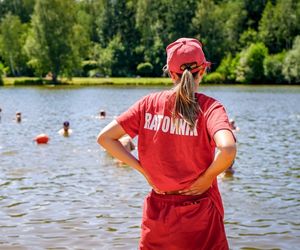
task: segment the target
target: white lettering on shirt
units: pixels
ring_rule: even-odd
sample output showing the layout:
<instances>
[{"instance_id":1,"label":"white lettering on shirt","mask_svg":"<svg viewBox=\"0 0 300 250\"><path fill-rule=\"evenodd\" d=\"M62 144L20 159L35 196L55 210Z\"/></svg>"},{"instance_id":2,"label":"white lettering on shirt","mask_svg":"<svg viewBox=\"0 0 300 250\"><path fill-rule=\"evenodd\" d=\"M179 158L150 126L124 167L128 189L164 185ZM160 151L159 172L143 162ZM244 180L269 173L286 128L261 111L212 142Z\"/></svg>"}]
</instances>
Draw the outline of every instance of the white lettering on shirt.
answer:
<instances>
[{"instance_id":1,"label":"white lettering on shirt","mask_svg":"<svg viewBox=\"0 0 300 250\"><path fill-rule=\"evenodd\" d=\"M162 132L167 133L178 135L191 136L198 136L197 127L197 119L196 121L196 125L192 130L185 120L181 118L171 119L170 117L161 115L157 115L157 114L153 115L150 113L145 113L145 121L144 128L150 130L157 131L161 130Z\"/></svg>"},{"instance_id":2,"label":"white lettering on shirt","mask_svg":"<svg viewBox=\"0 0 300 250\"><path fill-rule=\"evenodd\" d=\"M150 113L145 113L145 123L144 127L145 129L149 129L152 116Z\"/></svg>"},{"instance_id":3,"label":"white lettering on shirt","mask_svg":"<svg viewBox=\"0 0 300 250\"><path fill-rule=\"evenodd\" d=\"M162 131L166 133L167 132L168 132L170 124L170 118L168 116L164 116L163 118L162 127L161 126Z\"/></svg>"}]
</instances>

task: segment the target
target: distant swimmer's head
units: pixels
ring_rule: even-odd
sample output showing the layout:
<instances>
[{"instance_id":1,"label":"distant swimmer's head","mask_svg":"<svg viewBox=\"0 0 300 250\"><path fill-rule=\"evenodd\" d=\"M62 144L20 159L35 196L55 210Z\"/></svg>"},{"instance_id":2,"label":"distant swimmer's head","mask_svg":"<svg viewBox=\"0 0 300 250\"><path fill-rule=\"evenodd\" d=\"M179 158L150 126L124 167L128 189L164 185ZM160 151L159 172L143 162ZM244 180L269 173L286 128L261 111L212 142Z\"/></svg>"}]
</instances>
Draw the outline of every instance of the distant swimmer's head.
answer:
<instances>
[{"instance_id":1,"label":"distant swimmer's head","mask_svg":"<svg viewBox=\"0 0 300 250\"><path fill-rule=\"evenodd\" d=\"M70 125L71 124L67 121L66 120L63 124L63 127L66 129L68 129Z\"/></svg>"},{"instance_id":2,"label":"distant swimmer's head","mask_svg":"<svg viewBox=\"0 0 300 250\"><path fill-rule=\"evenodd\" d=\"M229 123L231 127L231 129L235 129L235 120L233 119L231 119L230 118Z\"/></svg>"},{"instance_id":3,"label":"distant swimmer's head","mask_svg":"<svg viewBox=\"0 0 300 250\"><path fill-rule=\"evenodd\" d=\"M106 112L103 110L101 110L99 114L100 118L105 118L106 116Z\"/></svg>"}]
</instances>

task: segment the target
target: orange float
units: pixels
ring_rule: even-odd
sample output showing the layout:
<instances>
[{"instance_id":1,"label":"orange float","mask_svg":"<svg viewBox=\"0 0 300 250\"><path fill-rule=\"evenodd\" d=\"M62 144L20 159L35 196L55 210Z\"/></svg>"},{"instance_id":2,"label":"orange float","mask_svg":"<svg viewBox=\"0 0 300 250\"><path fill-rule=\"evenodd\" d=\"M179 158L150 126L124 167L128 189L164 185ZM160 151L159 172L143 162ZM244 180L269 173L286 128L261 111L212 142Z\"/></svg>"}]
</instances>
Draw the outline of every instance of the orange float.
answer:
<instances>
[{"instance_id":1,"label":"orange float","mask_svg":"<svg viewBox=\"0 0 300 250\"><path fill-rule=\"evenodd\" d=\"M36 136L34 140L39 144L44 144L48 143L49 139L48 135L46 134L41 134L37 136Z\"/></svg>"}]
</instances>

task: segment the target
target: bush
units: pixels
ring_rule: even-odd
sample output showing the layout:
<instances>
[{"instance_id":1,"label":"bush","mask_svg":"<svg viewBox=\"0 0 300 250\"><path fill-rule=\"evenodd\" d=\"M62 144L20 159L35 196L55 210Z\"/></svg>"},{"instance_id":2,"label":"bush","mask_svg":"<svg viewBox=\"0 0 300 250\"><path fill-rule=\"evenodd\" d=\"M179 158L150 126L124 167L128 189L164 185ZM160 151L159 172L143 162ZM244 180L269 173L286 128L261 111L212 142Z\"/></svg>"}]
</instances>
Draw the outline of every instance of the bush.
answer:
<instances>
[{"instance_id":1,"label":"bush","mask_svg":"<svg viewBox=\"0 0 300 250\"><path fill-rule=\"evenodd\" d=\"M153 65L151 63L147 62L143 63L138 64L137 69L137 74L143 76L147 76L151 75L151 74L153 71Z\"/></svg>"},{"instance_id":2,"label":"bush","mask_svg":"<svg viewBox=\"0 0 300 250\"><path fill-rule=\"evenodd\" d=\"M259 39L259 37L257 31L254 30L250 28L250 29L244 31L241 35L239 41L241 47L244 48L248 47L249 46L253 43L256 43Z\"/></svg>"},{"instance_id":3,"label":"bush","mask_svg":"<svg viewBox=\"0 0 300 250\"><path fill-rule=\"evenodd\" d=\"M225 80L225 82L230 83L232 83L236 81L236 71L237 65L239 61L240 57L240 56L238 53L233 59L231 54L229 54L224 58L223 58L219 66L216 71L217 72L224 76Z\"/></svg>"},{"instance_id":4,"label":"bush","mask_svg":"<svg viewBox=\"0 0 300 250\"><path fill-rule=\"evenodd\" d=\"M225 81L225 76L218 72L214 72L212 73L211 73L205 76L203 80L204 83L224 83Z\"/></svg>"},{"instance_id":5,"label":"bush","mask_svg":"<svg viewBox=\"0 0 300 250\"><path fill-rule=\"evenodd\" d=\"M14 85L43 85L44 83L43 79L24 79L22 80L16 80L14 81Z\"/></svg>"},{"instance_id":6,"label":"bush","mask_svg":"<svg viewBox=\"0 0 300 250\"><path fill-rule=\"evenodd\" d=\"M239 82L248 83L261 83L265 80L264 75L263 61L268 54L268 50L266 46L262 43L255 43L257 44L252 44L246 49L241 52L239 62L237 66L237 76L236 80Z\"/></svg>"},{"instance_id":7,"label":"bush","mask_svg":"<svg viewBox=\"0 0 300 250\"><path fill-rule=\"evenodd\" d=\"M125 61L124 56L125 47L124 46L121 40L121 36L119 35L115 35L110 41L107 46L108 47L102 47L98 44L95 45L94 49L95 53L94 57L96 58L98 66L98 70L101 75L113 76L117 76L126 75L127 71L127 70L123 62Z\"/></svg>"},{"instance_id":8,"label":"bush","mask_svg":"<svg viewBox=\"0 0 300 250\"><path fill-rule=\"evenodd\" d=\"M282 71L285 78L289 83L300 83L300 36L297 36L294 41L292 50L288 51L284 60L283 66L283 70Z\"/></svg>"},{"instance_id":9,"label":"bush","mask_svg":"<svg viewBox=\"0 0 300 250\"><path fill-rule=\"evenodd\" d=\"M286 53L284 52L281 53L273 55L270 55L265 58L263 63L264 71L265 78L268 83L274 83L281 84L286 82L286 81L282 72L283 68L283 63Z\"/></svg>"}]
</instances>

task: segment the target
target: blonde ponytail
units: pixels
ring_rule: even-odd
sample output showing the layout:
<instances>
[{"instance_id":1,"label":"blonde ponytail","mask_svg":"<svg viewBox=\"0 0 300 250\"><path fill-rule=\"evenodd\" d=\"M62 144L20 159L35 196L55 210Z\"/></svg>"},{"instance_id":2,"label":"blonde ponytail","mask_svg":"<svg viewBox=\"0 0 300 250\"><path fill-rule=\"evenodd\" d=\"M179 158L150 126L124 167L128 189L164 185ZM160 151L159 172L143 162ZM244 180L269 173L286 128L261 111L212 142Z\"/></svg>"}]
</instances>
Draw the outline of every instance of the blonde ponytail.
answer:
<instances>
[{"instance_id":1,"label":"blonde ponytail","mask_svg":"<svg viewBox=\"0 0 300 250\"><path fill-rule=\"evenodd\" d=\"M181 79L179 83L175 86L175 103L173 113L173 118L180 117L184 119L189 125L192 129L196 126L196 122L198 115L200 111L200 107L196 99L195 98L195 89L194 91L195 86L194 77L192 73L187 69L185 69L181 77Z\"/></svg>"}]
</instances>

